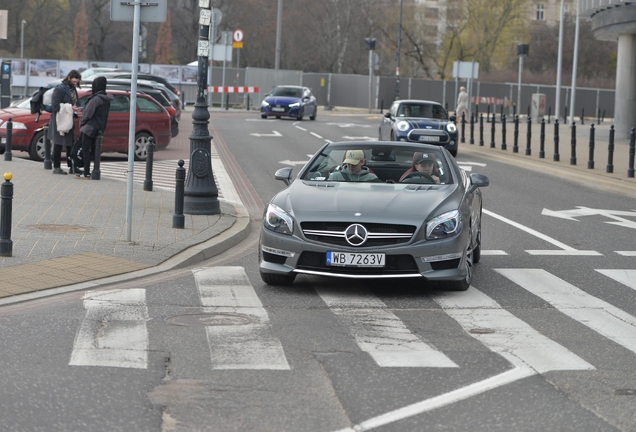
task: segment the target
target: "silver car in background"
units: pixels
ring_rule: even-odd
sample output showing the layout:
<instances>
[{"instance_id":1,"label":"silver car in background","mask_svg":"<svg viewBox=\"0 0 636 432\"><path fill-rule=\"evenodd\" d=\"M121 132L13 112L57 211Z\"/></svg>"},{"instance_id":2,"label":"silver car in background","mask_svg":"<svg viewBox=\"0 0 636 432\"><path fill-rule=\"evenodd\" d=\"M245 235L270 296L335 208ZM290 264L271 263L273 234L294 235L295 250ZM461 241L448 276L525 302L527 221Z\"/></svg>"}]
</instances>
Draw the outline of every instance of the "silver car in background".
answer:
<instances>
[{"instance_id":1,"label":"silver car in background","mask_svg":"<svg viewBox=\"0 0 636 432\"><path fill-rule=\"evenodd\" d=\"M467 290L472 280L472 266L480 260L481 246L482 188L489 185L488 177L475 173L469 175L459 167L448 151L440 146L412 143L365 141L327 144L317 152L293 180L291 168L280 168L274 177L290 185L273 197L265 210L260 238L259 263L261 277L266 284L281 285L291 284L298 274L351 278L419 278L425 281L441 281L450 290ZM341 170L345 156L352 150L362 150L366 158L366 166L378 179L370 182L334 181L332 173ZM417 172L416 161L423 156L434 161L434 173L430 175Z\"/></svg>"}]
</instances>

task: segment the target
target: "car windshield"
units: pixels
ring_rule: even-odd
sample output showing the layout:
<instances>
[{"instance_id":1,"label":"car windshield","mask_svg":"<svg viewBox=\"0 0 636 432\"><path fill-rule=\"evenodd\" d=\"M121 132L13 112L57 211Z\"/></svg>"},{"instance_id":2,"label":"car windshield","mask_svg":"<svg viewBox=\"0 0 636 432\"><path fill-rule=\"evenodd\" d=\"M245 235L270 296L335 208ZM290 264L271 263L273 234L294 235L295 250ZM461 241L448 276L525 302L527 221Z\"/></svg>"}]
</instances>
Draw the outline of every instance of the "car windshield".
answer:
<instances>
[{"instance_id":1,"label":"car windshield","mask_svg":"<svg viewBox=\"0 0 636 432\"><path fill-rule=\"evenodd\" d=\"M429 183L448 184L453 182L446 158L441 148L422 147L418 146L382 145L375 144L359 145L352 147L347 147L340 145L328 146L312 160L309 169L304 172L302 179L306 180L348 182L347 181L400 183ZM354 173L355 169L350 169L346 161L348 156L353 150L353 156L359 157L361 153L366 161L359 173ZM427 176L416 173L424 172ZM423 166L418 169L418 163Z\"/></svg>"},{"instance_id":2,"label":"car windshield","mask_svg":"<svg viewBox=\"0 0 636 432\"><path fill-rule=\"evenodd\" d=\"M397 113L398 117L427 118L435 118L448 120L447 113L441 105L434 104L412 103L406 103L399 106Z\"/></svg>"},{"instance_id":3,"label":"car windshield","mask_svg":"<svg viewBox=\"0 0 636 432\"><path fill-rule=\"evenodd\" d=\"M12 107L24 109L30 109L30 101L31 97L18 101L13 102L10 107Z\"/></svg>"},{"instance_id":4,"label":"car windshield","mask_svg":"<svg viewBox=\"0 0 636 432\"><path fill-rule=\"evenodd\" d=\"M302 96L302 90L301 88L289 87L277 87L272 91L271 95L274 96L279 96L292 97L301 98Z\"/></svg>"}]
</instances>

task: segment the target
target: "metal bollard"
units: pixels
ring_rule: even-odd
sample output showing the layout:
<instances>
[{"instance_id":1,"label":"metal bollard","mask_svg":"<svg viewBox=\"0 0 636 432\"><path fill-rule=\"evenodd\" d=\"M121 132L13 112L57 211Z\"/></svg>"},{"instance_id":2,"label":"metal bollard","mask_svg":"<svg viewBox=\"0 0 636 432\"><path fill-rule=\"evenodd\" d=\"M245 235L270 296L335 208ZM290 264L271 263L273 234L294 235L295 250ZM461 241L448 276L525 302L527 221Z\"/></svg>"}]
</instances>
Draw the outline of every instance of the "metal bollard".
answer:
<instances>
[{"instance_id":1,"label":"metal bollard","mask_svg":"<svg viewBox=\"0 0 636 432\"><path fill-rule=\"evenodd\" d=\"M5 161L11 161L12 159L12 131L13 127L12 122L12 117L9 117L9 118L6 124L6 138L4 158Z\"/></svg>"},{"instance_id":2,"label":"metal bollard","mask_svg":"<svg viewBox=\"0 0 636 432\"><path fill-rule=\"evenodd\" d=\"M572 165L576 165L577 163L576 150L576 124L573 120L571 128L571 153L570 164Z\"/></svg>"},{"instance_id":3,"label":"metal bollard","mask_svg":"<svg viewBox=\"0 0 636 432\"><path fill-rule=\"evenodd\" d=\"M484 116L483 114L479 114L479 146L482 147L484 146Z\"/></svg>"},{"instance_id":4,"label":"metal bollard","mask_svg":"<svg viewBox=\"0 0 636 432\"><path fill-rule=\"evenodd\" d=\"M249 92L246 96L246 110L249 111L250 109L250 97Z\"/></svg>"},{"instance_id":5,"label":"metal bollard","mask_svg":"<svg viewBox=\"0 0 636 432\"><path fill-rule=\"evenodd\" d=\"M614 142L614 133L615 135L614 125L611 125L609 134L608 155L608 163L606 167L606 172L609 173L613 173L613 168L614 168L613 164Z\"/></svg>"},{"instance_id":6,"label":"metal bollard","mask_svg":"<svg viewBox=\"0 0 636 432\"><path fill-rule=\"evenodd\" d=\"M531 129L531 120L529 117L527 120L527 137L526 150L525 154L527 155L531 155L531 134L532 136Z\"/></svg>"},{"instance_id":7,"label":"metal bollard","mask_svg":"<svg viewBox=\"0 0 636 432\"><path fill-rule=\"evenodd\" d=\"M549 106L548 113L548 119L547 123L550 124L551 120L551 106Z\"/></svg>"},{"instance_id":8,"label":"metal bollard","mask_svg":"<svg viewBox=\"0 0 636 432\"><path fill-rule=\"evenodd\" d=\"M491 137L490 148L494 148L496 147L495 142L495 114L493 111L491 122Z\"/></svg>"},{"instance_id":9,"label":"metal bollard","mask_svg":"<svg viewBox=\"0 0 636 432\"><path fill-rule=\"evenodd\" d=\"M589 158L587 166L588 169L594 169L594 160L595 138L595 130L594 125L592 122L590 130L589 151Z\"/></svg>"},{"instance_id":10,"label":"metal bollard","mask_svg":"<svg viewBox=\"0 0 636 432\"><path fill-rule=\"evenodd\" d=\"M540 145L539 158L545 158L545 119L542 118L541 122L540 135Z\"/></svg>"},{"instance_id":11,"label":"metal bollard","mask_svg":"<svg viewBox=\"0 0 636 432\"><path fill-rule=\"evenodd\" d=\"M471 113L470 120L470 144L474 144L474 125L475 113Z\"/></svg>"},{"instance_id":12,"label":"metal bollard","mask_svg":"<svg viewBox=\"0 0 636 432\"><path fill-rule=\"evenodd\" d=\"M101 180L101 172L100 168L101 162L101 156L103 141L103 134L100 130L96 138L95 147L94 162L93 170L91 174L91 180Z\"/></svg>"},{"instance_id":13,"label":"metal bollard","mask_svg":"<svg viewBox=\"0 0 636 432\"><path fill-rule=\"evenodd\" d=\"M12 174L8 172L3 174L5 181L0 188L0 256L12 257L12 242L11 237L12 215L13 183L11 184Z\"/></svg>"},{"instance_id":14,"label":"metal bollard","mask_svg":"<svg viewBox=\"0 0 636 432\"><path fill-rule=\"evenodd\" d=\"M515 130L513 134L514 139L513 137L512 152L515 153L519 153L519 116L514 116L515 122Z\"/></svg>"},{"instance_id":15,"label":"metal bollard","mask_svg":"<svg viewBox=\"0 0 636 432\"><path fill-rule=\"evenodd\" d=\"M502 114L501 113L502 131L502 139L501 150L507 150L506 137L506 116Z\"/></svg>"},{"instance_id":16,"label":"metal bollard","mask_svg":"<svg viewBox=\"0 0 636 432\"><path fill-rule=\"evenodd\" d=\"M581 119L580 117L581 123L581 125L584 125L584 108L582 108L581 115Z\"/></svg>"},{"instance_id":17,"label":"metal bollard","mask_svg":"<svg viewBox=\"0 0 636 432\"><path fill-rule=\"evenodd\" d=\"M51 149L51 144L49 138L49 128L48 123L43 126L44 142L44 169L48 170L52 170Z\"/></svg>"},{"instance_id":18,"label":"metal bollard","mask_svg":"<svg viewBox=\"0 0 636 432\"><path fill-rule=\"evenodd\" d=\"M229 93L226 93L225 108L226 111L229 110Z\"/></svg>"},{"instance_id":19,"label":"metal bollard","mask_svg":"<svg viewBox=\"0 0 636 432\"><path fill-rule=\"evenodd\" d=\"M627 173L627 177L634 178L634 162L636 146L636 132L635 128L632 128L630 133L629 154L629 164Z\"/></svg>"},{"instance_id":20,"label":"metal bollard","mask_svg":"<svg viewBox=\"0 0 636 432\"><path fill-rule=\"evenodd\" d=\"M153 189L152 173L153 167L154 153L155 147L154 138L150 136L149 141L147 146L147 150L146 167L144 185L144 191L152 191Z\"/></svg>"},{"instance_id":21,"label":"metal bollard","mask_svg":"<svg viewBox=\"0 0 636 432\"><path fill-rule=\"evenodd\" d=\"M461 123L461 138L460 142L463 143L465 143L465 125L466 123L465 112L462 112Z\"/></svg>"},{"instance_id":22,"label":"metal bollard","mask_svg":"<svg viewBox=\"0 0 636 432\"><path fill-rule=\"evenodd\" d=\"M558 161L560 160L559 149L559 123L558 118L555 118L555 122L554 123L555 127L554 132L554 152L553 159L554 161Z\"/></svg>"},{"instance_id":23,"label":"metal bollard","mask_svg":"<svg viewBox=\"0 0 636 432\"><path fill-rule=\"evenodd\" d=\"M600 121L601 111L599 107L597 110L597 124L600 124Z\"/></svg>"},{"instance_id":24,"label":"metal bollard","mask_svg":"<svg viewBox=\"0 0 636 432\"><path fill-rule=\"evenodd\" d=\"M183 229L184 225L185 217L183 213L184 207L184 186L186 174L186 169L182 167L184 164L184 160L179 160L178 163L179 166L176 170L175 202L175 211L174 209L172 228L179 228Z\"/></svg>"}]
</instances>

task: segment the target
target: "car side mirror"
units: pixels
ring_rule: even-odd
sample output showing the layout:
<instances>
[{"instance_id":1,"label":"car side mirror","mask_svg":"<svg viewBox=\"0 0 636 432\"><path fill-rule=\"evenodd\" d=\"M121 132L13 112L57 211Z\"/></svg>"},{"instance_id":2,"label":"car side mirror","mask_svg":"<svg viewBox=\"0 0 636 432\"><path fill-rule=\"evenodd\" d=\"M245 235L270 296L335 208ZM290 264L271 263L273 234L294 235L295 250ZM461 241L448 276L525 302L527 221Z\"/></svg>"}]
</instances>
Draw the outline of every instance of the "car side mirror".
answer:
<instances>
[{"instance_id":1,"label":"car side mirror","mask_svg":"<svg viewBox=\"0 0 636 432\"><path fill-rule=\"evenodd\" d=\"M293 167L286 167L278 169L275 173L275 179L278 180L283 181L288 187L291 183L291 179L293 171Z\"/></svg>"},{"instance_id":2,"label":"car side mirror","mask_svg":"<svg viewBox=\"0 0 636 432\"><path fill-rule=\"evenodd\" d=\"M384 117L389 118L391 118L392 117L390 112L386 112L384 115Z\"/></svg>"},{"instance_id":3,"label":"car side mirror","mask_svg":"<svg viewBox=\"0 0 636 432\"><path fill-rule=\"evenodd\" d=\"M451 115L449 118L451 122L455 122L456 121L456 117L455 115Z\"/></svg>"},{"instance_id":4,"label":"car side mirror","mask_svg":"<svg viewBox=\"0 0 636 432\"><path fill-rule=\"evenodd\" d=\"M485 175L476 173L471 173L470 175L471 185L469 189L469 192L474 192L477 188L490 186L489 185L489 179Z\"/></svg>"}]
</instances>

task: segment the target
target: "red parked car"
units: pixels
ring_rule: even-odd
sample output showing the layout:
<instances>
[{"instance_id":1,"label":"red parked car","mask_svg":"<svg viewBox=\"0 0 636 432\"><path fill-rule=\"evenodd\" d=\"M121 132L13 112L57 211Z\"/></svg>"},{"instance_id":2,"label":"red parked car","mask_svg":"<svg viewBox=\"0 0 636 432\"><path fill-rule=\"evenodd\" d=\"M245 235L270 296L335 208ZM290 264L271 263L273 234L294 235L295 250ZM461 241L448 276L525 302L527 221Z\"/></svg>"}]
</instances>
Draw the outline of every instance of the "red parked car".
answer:
<instances>
[{"instance_id":1,"label":"red parked car","mask_svg":"<svg viewBox=\"0 0 636 432\"><path fill-rule=\"evenodd\" d=\"M37 123L35 114L30 114L30 99L26 99L15 106L0 110L0 149L4 149L6 141L6 128L7 120L11 117L13 122L12 145L12 150L28 151L32 160L40 161L44 160L44 135L43 128L48 122L51 114L43 111ZM137 98L136 126L135 135L135 160L145 160L147 153L146 147L150 137L154 138L157 151L167 147L171 138L170 114L157 102L152 98L144 94L138 93ZM102 146L102 152L113 152L128 153L128 147L130 110L130 93L123 90L108 90L108 94L115 96L110 106L107 126L104 135ZM78 107L83 107L91 93L90 89L78 89L79 102ZM75 118L75 135L79 138L79 121L81 117L81 110L78 111L80 118Z\"/></svg>"}]
</instances>

